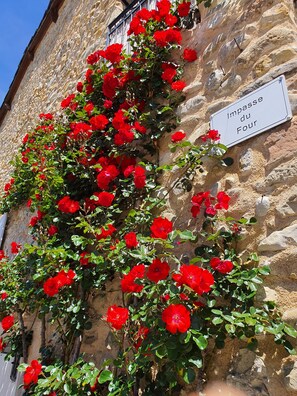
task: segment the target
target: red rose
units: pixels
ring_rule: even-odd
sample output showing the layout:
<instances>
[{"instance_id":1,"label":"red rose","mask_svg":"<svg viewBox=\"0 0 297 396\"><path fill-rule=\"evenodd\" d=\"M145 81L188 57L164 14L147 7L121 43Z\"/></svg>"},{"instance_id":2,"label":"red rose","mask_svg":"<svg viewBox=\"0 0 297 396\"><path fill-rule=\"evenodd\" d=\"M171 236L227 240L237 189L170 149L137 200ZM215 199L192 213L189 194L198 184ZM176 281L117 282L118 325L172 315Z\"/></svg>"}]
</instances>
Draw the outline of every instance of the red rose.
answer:
<instances>
[{"instance_id":1,"label":"red rose","mask_svg":"<svg viewBox=\"0 0 297 396\"><path fill-rule=\"evenodd\" d=\"M126 247L130 249L137 247L138 243L137 238L137 234L134 232L129 232L124 236L125 244L126 242Z\"/></svg>"},{"instance_id":2,"label":"red rose","mask_svg":"<svg viewBox=\"0 0 297 396\"><path fill-rule=\"evenodd\" d=\"M98 50L88 56L87 59L87 63L92 65L98 62L101 56L103 56L104 52L103 50Z\"/></svg>"},{"instance_id":3,"label":"red rose","mask_svg":"<svg viewBox=\"0 0 297 396\"><path fill-rule=\"evenodd\" d=\"M21 248L21 245L15 242L12 242L11 245L11 253L13 254L17 254Z\"/></svg>"},{"instance_id":4,"label":"red rose","mask_svg":"<svg viewBox=\"0 0 297 396\"><path fill-rule=\"evenodd\" d=\"M112 63L119 63L122 58L121 53L123 46L124 45L116 43L108 46L105 51L103 51L102 57L103 57L108 60Z\"/></svg>"},{"instance_id":5,"label":"red rose","mask_svg":"<svg viewBox=\"0 0 297 396\"><path fill-rule=\"evenodd\" d=\"M190 316L190 312L184 305L180 304L170 304L162 313L162 321L166 323L166 328L170 333L175 334L178 332L185 333L190 327L191 323Z\"/></svg>"},{"instance_id":6,"label":"red rose","mask_svg":"<svg viewBox=\"0 0 297 396\"><path fill-rule=\"evenodd\" d=\"M166 67L161 76L162 79L167 82L171 84L173 81L173 80L177 73L176 68L173 66L169 66L167 67Z\"/></svg>"},{"instance_id":7,"label":"red rose","mask_svg":"<svg viewBox=\"0 0 297 396\"><path fill-rule=\"evenodd\" d=\"M192 2L182 2L184 3L179 4L177 8L178 13L180 17L185 17L189 14L191 3Z\"/></svg>"},{"instance_id":8,"label":"red rose","mask_svg":"<svg viewBox=\"0 0 297 396\"><path fill-rule=\"evenodd\" d=\"M231 261L227 260L221 260L220 258L216 257L215 257L210 260L210 265L212 268L213 269L223 274L226 274L233 270L233 264Z\"/></svg>"},{"instance_id":9,"label":"red rose","mask_svg":"<svg viewBox=\"0 0 297 396\"><path fill-rule=\"evenodd\" d=\"M151 17L151 13L148 9L144 8L143 8L137 12L136 15L139 18L147 22Z\"/></svg>"},{"instance_id":10,"label":"red rose","mask_svg":"<svg viewBox=\"0 0 297 396\"><path fill-rule=\"evenodd\" d=\"M101 228L100 233L101 234L97 234L96 237L97 240L105 239L113 234L116 230L116 229L112 224L108 224L107 226L107 230L103 227Z\"/></svg>"},{"instance_id":11,"label":"red rose","mask_svg":"<svg viewBox=\"0 0 297 396\"><path fill-rule=\"evenodd\" d=\"M168 44L167 35L166 31L162 30L160 31L156 31L153 36L156 42L156 45L160 47L164 47Z\"/></svg>"},{"instance_id":12,"label":"red rose","mask_svg":"<svg viewBox=\"0 0 297 396\"><path fill-rule=\"evenodd\" d=\"M76 88L78 92L82 92L83 88L83 83L82 82L78 82Z\"/></svg>"},{"instance_id":13,"label":"red rose","mask_svg":"<svg viewBox=\"0 0 297 396\"><path fill-rule=\"evenodd\" d=\"M29 224L29 226L34 227L37 223L39 220L37 216L33 216L30 221Z\"/></svg>"},{"instance_id":14,"label":"red rose","mask_svg":"<svg viewBox=\"0 0 297 396\"><path fill-rule=\"evenodd\" d=\"M171 141L174 143L178 142L184 139L186 136L185 132L182 131L178 131L174 133L171 136Z\"/></svg>"},{"instance_id":15,"label":"red rose","mask_svg":"<svg viewBox=\"0 0 297 396\"><path fill-rule=\"evenodd\" d=\"M74 98L75 98L75 94L72 94L70 95L61 102L61 106L62 108L66 108L69 107L69 106Z\"/></svg>"},{"instance_id":16,"label":"red rose","mask_svg":"<svg viewBox=\"0 0 297 396\"><path fill-rule=\"evenodd\" d=\"M135 187L139 189L143 188L146 184L146 174L145 169L140 166L135 166L134 173L134 181Z\"/></svg>"},{"instance_id":17,"label":"red rose","mask_svg":"<svg viewBox=\"0 0 297 396\"><path fill-rule=\"evenodd\" d=\"M144 286L135 282L136 279L143 279L145 274L145 268L144 264L138 264L132 268L128 274L124 275L121 281L121 287L123 292L126 293L138 293L142 290Z\"/></svg>"},{"instance_id":18,"label":"red rose","mask_svg":"<svg viewBox=\"0 0 297 396\"><path fill-rule=\"evenodd\" d=\"M77 212L80 208L79 202L76 201L71 199L69 196L64 196L58 203L58 208L61 212L66 213L73 213Z\"/></svg>"},{"instance_id":19,"label":"red rose","mask_svg":"<svg viewBox=\"0 0 297 396\"><path fill-rule=\"evenodd\" d=\"M169 233L172 232L173 226L171 221L170 221L166 218L159 217L154 219L152 224L150 228L152 233L152 237L154 238L167 239Z\"/></svg>"},{"instance_id":20,"label":"red rose","mask_svg":"<svg viewBox=\"0 0 297 396\"><path fill-rule=\"evenodd\" d=\"M183 52L183 59L189 62L193 62L193 61L197 60L197 52L194 50L189 48L185 48Z\"/></svg>"},{"instance_id":21,"label":"red rose","mask_svg":"<svg viewBox=\"0 0 297 396\"><path fill-rule=\"evenodd\" d=\"M49 296L52 297L58 293L59 292L59 288L58 279L55 277L51 277L53 278L49 278L44 282L43 287L44 293Z\"/></svg>"},{"instance_id":22,"label":"red rose","mask_svg":"<svg viewBox=\"0 0 297 396\"><path fill-rule=\"evenodd\" d=\"M179 30L177 29L170 28L166 30L166 36L168 43L172 43L181 44L182 38L182 36Z\"/></svg>"},{"instance_id":23,"label":"red rose","mask_svg":"<svg viewBox=\"0 0 297 396\"><path fill-rule=\"evenodd\" d=\"M160 0L156 3L159 13L160 17L164 17L168 15L170 11L171 6L171 2L168 0Z\"/></svg>"},{"instance_id":24,"label":"red rose","mask_svg":"<svg viewBox=\"0 0 297 396\"><path fill-rule=\"evenodd\" d=\"M193 217L196 218L199 213L200 213L201 207L205 200L209 199L210 191L208 191L204 192L198 193L192 197L191 202L193 206L192 205L191 212Z\"/></svg>"},{"instance_id":25,"label":"red rose","mask_svg":"<svg viewBox=\"0 0 297 396\"><path fill-rule=\"evenodd\" d=\"M170 27L171 27L175 26L178 21L178 18L175 16L171 14L169 14L165 16L165 23Z\"/></svg>"},{"instance_id":26,"label":"red rose","mask_svg":"<svg viewBox=\"0 0 297 396\"><path fill-rule=\"evenodd\" d=\"M207 131L209 132L202 136L201 135L201 140L204 142L208 141L206 140L211 140L215 141L220 140L220 135L217 130L209 130L211 131Z\"/></svg>"},{"instance_id":27,"label":"red rose","mask_svg":"<svg viewBox=\"0 0 297 396\"><path fill-rule=\"evenodd\" d=\"M79 261L82 266L87 266L89 263L89 253L87 252L82 252L81 254L80 252L80 257Z\"/></svg>"},{"instance_id":28,"label":"red rose","mask_svg":"<svg viewBox=\"0 0 297 396\"><path fill-rule=\"evenodd\" d=\"M134 346L137 350L140 347L143 341L147 336L149 332L149 328L142 326L138 329L138 330L134 338Z\"/></svg>"},{"instance_id":29,"label":"red rose","mask_svg":"<svg viewBox=\"0 0 297 396\"><path fill-rule=\"evenodd\" d=\"M102 90L104 95L109 99L113 99L115 95L116 91L116 87L117 89L119 85L118 79L114 77L114 75L111 71L104 75L103 80Z\"/></svg>"},{"instance_id":30,"label":"red rose","mask_svg":"<svg viewBox=\"0 0 297 396\"><path fill-rule=\"evenodd\" d=\"M114 305L108 308L107 314L106 321L111 324L112 327L117 330L120 330L124 325L127 321L129 316L129 312L127 308L124 308Z\"/></svg>"},{"instance_id":31,"label":"red rose","mask_svg":"<svg viewBox=\"0 0 297 396\"><path fill-rule=\"evenodd\" d=\"M147 129L146 128L146 127L142 125L137 121L136 121L133 126L136 131L142 134L145 134Z\"/></svg>"},{"instance_id":32,"label":"red rose","mask_svg":"<svg viewBox=\"0 0 297 396\"><path fill-rule=\"evenodd\" d=\"M119 172L116 166L114 165L108 165L110 166L106 166L97 176L97 186L103 190L107 190L109 187L110 182L112 182L119 174Z\"/></svg>"},{"instance_id":33,"label":"red rose","mask_svg":"<svg viewBox=\"0 0 297 396\"><path fill-rule=\"evenodd\" d=\"M176 91L181 91L186 87L186 83L184 81L180 80L178 81L176 81L171 84L171 88Z\"/></svg>"},{"instance_id":34,"label":"red rose","mask_svg":"<svg viewBox=\"0 0 297 396\"><path fill-rule=\"evenodd\" d=\"M194 290L197 294L201 295L210 291L211 287L214 283L214 279L212 274L207 270L201 268L194 265L185 265L185 264L180 267L180 274L173 274L172 278L176 281L179 286L184 284L188 286Z\"/></svg>"},{"instance_id":35,"label":"red rose","mask_svg":"<svg viewBox=\"0 0 297 396\"><path fill-rule=\"evenodd\" d=\"M0 293L1 299L2 300L4 301L8 296L9 295L5 292L2 292Z\"/></svg>"},{"instance_id":36,"label":"red rose","mask_svg":"<svg viewBox=\"0 0 297 396\"><path fill-rule=\"evenodd\" d=\"M26 368L24 375L24 382L25 388L32 383L35 383L35 385L38 381L38 377L42 370L42 365L36 360L32 360L31 363L31 365Z\"/></svg>"},{"instance_id":37,"label":"red rose","mask_svg":"<svg viewBox=\"0 0 297 396\"><path fill-rule=\"evenodd\" d=\"M115 197L115 195L111 193L103 191L103 192L93 194L96 195L98 199L96 202L97 205L106 207L110 207Z\"/></svg>"},{"instance_id":38,"label":"red rose","mask_svg":"<svg viewBox=\"0 0 297 396\"><path fill-rule=\"evenodd\" d=\"M74 281L76 274L73 270L69 269L67 272L63 270L60 271L55 277L55 278L57 281L58 287L60 288L64 286L70 286Z\"/></svg>"},{"instance_id":39,"label":"red rose","mask_svg":"<svg viewBox=\"0 0 297 396\"><path fill-rule=\"evenodd\" d=\"M10 329L14 324L14 317L11 315L4 317L1 322L1 325L4 331L6 331Z\"/></svg>"},{"instance_id":40,"label":"red rose","mask_svg":"<svg viewBox=\"0 0 297 396\"><path fill-rule=\"evenodd\" d=\"M167 278L169 274L170 268L168 263L166 262L162 262L160 259L156 258L148 268L146 275L148 279L155 283L157 283L161 280L163 280Z\"/></svg>"},{"instance_id":41,"label":"red rose","mask_svg":"<svg viewBox=\"0 0 297 396\"><path fill-rule=\"evenodd\" d=\"M42 119L47 120L51 120L53 119L53 115L50 113L41 113L40 115L39 113L39 118Z\"/></svg>"},{"instance_id":42,"label":"red rose","mask_svg":"<svg viewBox=\"0 0 297 396\"><path fill-rule=\"evenodd\" d=\"M229 196L224 192L222 191L218 193L216 198L217 198L218 203L215 206L216 209L223 209L228 210L229 206L230 196Z\"/></svg>"},{"instance_id":43,"label":"red rose","mask_svg":"<svg viewBox=\"0 0 297 396\"><path fill-rule=\"evenodd\" d=\"M48 229L48 235L51 236L55 235L58 231L58 227L54 225L51 225Z\"/></svg>"},{"instance_id":44,"label":"red rose","mask_svg":"<svg viewBox=\"0 0 297 396\"><path fill-rule=\"evenodd\" d=\"M110 109L111 108L113 104L111 100L106 99L103 104L103 105L106 109Z\"/></svg>"},{"instance_id":45,"label":"red rose","mask_svg":"<svg viewBox=\"0 0 297 396\"><path fill-rule=\"evenodd\" d=\"M135 15L131 21L128 32L127 33L128 35L135 34L135 35L144 34L146 31L145 27L143 26L141 21L139 17Z\"/></svg>"},{"instance_id":46,"label":"red rose","mask_svg":"<svg viewBox=\"0 0 297 396\"><path fill-rule=\"evenodd\" d=\"M108 121L107 117L101 114L91 117L89 121L92 126L92 129L95 130L101 130L105 129L105 128L109 121Z\"/></svg>"}]
</instances>

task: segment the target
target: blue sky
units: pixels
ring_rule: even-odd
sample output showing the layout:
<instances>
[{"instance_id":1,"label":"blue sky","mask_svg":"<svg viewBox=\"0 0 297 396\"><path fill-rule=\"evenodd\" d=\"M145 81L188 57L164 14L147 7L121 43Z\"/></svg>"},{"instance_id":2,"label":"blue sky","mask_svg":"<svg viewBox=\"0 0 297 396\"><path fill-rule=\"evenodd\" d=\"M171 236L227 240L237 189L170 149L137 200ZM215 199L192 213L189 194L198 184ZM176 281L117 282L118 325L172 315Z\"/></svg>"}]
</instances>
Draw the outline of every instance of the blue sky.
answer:
<instances>
[{"instance_id":1,"label":"blue sky","mask_svg":"<svg viewBox=\"0 0 297 396\"><path fill-rule=\"evenodd\" d=\"M0 0L1 7L0 18L0 107L8 90L24 52L31 38L34 34L40 23L49 3L49 0Z\"/></svg>"}]
</instances>

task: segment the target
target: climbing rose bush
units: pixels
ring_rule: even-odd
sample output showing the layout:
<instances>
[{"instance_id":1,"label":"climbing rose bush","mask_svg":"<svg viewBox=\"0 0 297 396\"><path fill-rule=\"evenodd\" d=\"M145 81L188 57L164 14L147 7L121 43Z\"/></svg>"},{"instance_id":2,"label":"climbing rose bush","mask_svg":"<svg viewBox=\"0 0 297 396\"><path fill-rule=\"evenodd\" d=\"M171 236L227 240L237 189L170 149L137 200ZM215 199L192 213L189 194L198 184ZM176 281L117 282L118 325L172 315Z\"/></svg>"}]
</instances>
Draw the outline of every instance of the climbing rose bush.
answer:
<instances>
[{"instance_id":1,"label":"climbing rose bush","mask_svg":"<svg viewBox=\"0 0 297 396\"><path fill-rule=\"evenodd\" d=\"M207 191L192 191L191 181L203 170L203 160L208 156L219 163L227 148L219 143L219 131L209 130L196 145L185 140L191 131L179 131L175 110L183 98L183 90L187 84L182 75L187 63L198 61L199 54L192 48L182 48L182 28L191 18L191 3L183 0L173 4L168 0L159 0L154 10L141 9L133 16L128 32L132 53L125 53L122 44L112 44L89 55L86 60L88 68L82 81L77 82L76 90L61 101L61 115L41 113L36 127L26 133L14 163L15 171L4 189L1 209L3 213L26 204L32 215L28 228L34 240L34 244L21 246L18 240L11 244L11 260L6 252L0 251L1 324L4 331L0 343L0 351L8 343L11 350L10 356L22 355L24 362L19 368L24 374L25 395L131 395L140 389L144 396L177 392L200 376L205 367L209 341L218 348L222 348L227 337L236 338L246 342L249 348L257 347L257 334L269 333L291 353L293 348L286 336L296 336L295 330L282 322L273 303L265 303L259 308L254 301L257 288L269 271L265 266L257 267L257 256L252 254L244 261L236 247L244 229L252 226L256 219L235 219L227 211L232 210L230 196L223 190L214 195ZM93 362L85 360L80 352L83 336L94 326L108 326L113 335L111 356L98 367ZM31 334L23 319L26 314L35 315L41 323L40 358L29 363L28 348ZM188 193L189 208L183 207L173 219L163 211L175 187ZM173 154L173 163L162 165L158 161L158 139L170 133L169 149ZM89 305L95 295L100 295L112 303L98 313ZM179 175L172 185L162 185L162 172L179 169ZM188 220L186 229L179 229L181 211Z\"/></svg>"}]
</instances>

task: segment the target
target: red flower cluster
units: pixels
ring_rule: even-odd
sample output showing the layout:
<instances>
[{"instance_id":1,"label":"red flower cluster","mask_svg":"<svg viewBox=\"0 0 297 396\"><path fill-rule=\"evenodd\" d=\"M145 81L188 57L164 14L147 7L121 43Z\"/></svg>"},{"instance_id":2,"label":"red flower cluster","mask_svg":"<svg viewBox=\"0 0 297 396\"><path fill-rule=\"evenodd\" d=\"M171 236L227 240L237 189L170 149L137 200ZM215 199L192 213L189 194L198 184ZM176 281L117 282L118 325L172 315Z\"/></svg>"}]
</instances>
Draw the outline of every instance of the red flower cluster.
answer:
<instances>
[{"instance_id":1,"label":"red flower cluster","mask_svg":"<svg viewBox=\"0 0 297 396\"><path fill-rule=\"evenodd\" d=\"M168 277L170 269L169 263L165 262L164 262L157 258L155 258L148 268L147 271L146 275L149 280L155 283L157 283L162 280L164 280Z\"/></svg>"},{"instance_id":2,"label":"red flower cluster","mask_svg":"<svg viewBox=\"0 0 297 396\"><path fill-rule=\"evenodd\" d=\"M9 316L4 317L1 322L1 325L4 331L8 331L14 324L14 317L11 315L7 315Z\"/></svg>"},{"instance_id":3,"label":"red flower cluster","mask_svg":"<svg viewBox=\"0 0 297 396\"><path fill-rule=\"evenodd\" d=\"M125 177L129 177L132 173L134 177L134 184L136 188L140 189L146 186L146 173L144 168L140 166L136 166L130 165L124 171L124 175Z\"/></svg>"},{"instance_id":4,"label":"red flower cluster","mask_svg":"<svg viewBox=\"0 0 297 396\"><path fill-rule=\"evenodd\" d=\"M63 100L62 99L61 106L62 108L66 108L69 107L75 97L75 94L72 94L70 95L66 98Z\"/></svg>"},{"instance_id":5,"label":"red flower cluster","mask_svg":"<svg viewBox=\"0 0 297 396\"><path fill-rule=\"evenodd\" d=\"M137 238L137 234L134 232L128 232L124 237L125 242L128 249L132 249L136 247L137 247L138 243Z\"/></svg>"},{"instance_id":6,"label":"red flower cluster","mask_svg":"<svg viewBox=\"0 0 297 396\"><path fill-rule=\"evenodd\" d=\"M24 381L25 389L26 389L32 384L36 384L38 381L38 377L42 370L42 365L36 360L32 360L31 363L31 365L26 368L24 375Z\"/></svg>"},{"instance_id":7,"label":"red flower cluster","mask_svg":"<svg viewBox=\"0 0 297 396\"><path fill-rule=\"evenodd\" d=\"M213 269L219 272L219 273L226 274L232 271L233 267L233 263L229 260L221 260L220 258L216 257L215 257L210 260L210 265L212 268Z\"/></svg>"},{"instance_id":8,"label":"red flower cluster","mask_svg":"<svg viewBox=\"0 0 297 396\"><path fill-rule=\"evenodd\" d=\"M158 47L165 47L169 44L181 44L182 38L180 31L176 29L170 28L166 30L164 30L156 31L153 36Z\"/></svg>"},{"instance_id":9,"label":"red flower cluster","mask_svg":"<svg viewBox=\"0 0 297 396\"><path fill-rule=\"evenodd\" d=\"M97 240L105 239L113 234L116 230L116 229L112 224L108 224L106 227L108 228L106 230L105 227L102 227L100 231L100 234L97 234L96 237Z\"/></svg>"},{"instance_id":10,"label":"red flower cluster","mask_svg":"<svg viewBox=\"0 0 297 396\"><path fill-rule=\"evenodd\" d=\"M57 226L53 225L50 225L47 232L48 232L48 235L51 236L55 235L59 231Z\"/></svg>"},{"instance_id":11,"label":"red flower cluster","mask_svg":"<svg viewBox=\"0 0 297 396\"><path fill-rule=\"evenodd\" d=\"M183 1L185 2L180 3L177 8L178 13L180 17L184 17L188 16L190 10L191 2Z\"/></svg>"},{"instance_id":12,"label":"red flower cluster","mask_svg":"<svg viewBox=\"0 0 297 396\"><path fill-rule=\"evenodd\" d=\"M17 254L20 250L22 246L16 242L13 241L11 244L11 253L13 254Z\"/></svg>"},{"instance_id":13,"label":"red flower cluster","mask_svg":"<svg viewBox=\"0 0 297 396\"><path fill-rule=\"evenodd\" d=\"M72 214L78 211L80 208L79 202L71 199L69 196L64 196L58 203L58 208L61 212L66 213L72 213Z\"/></svg>"},{"instance_id":14,"label":"red flower cluster","mask_svg":"<svg viewBox=\"0 0 297 396\"><path fill-rule=\"evenodd\" d=\"M108 121L107 117L102 114L101 114L91 117L89 121L92 126L92 130L104 130L109 121Z\"/></svg>"},{"instance_id":15,"label":"red flower cluster","mask_svg":"<svg viewBox=\"0 0 297 396\"><path fill-rule=\"evenodd\" d=\"M171 136L171 141L174 143L180 142L182 140L186 137L186 133L182 131L178 131L174 133Z\"/></svg>"},{"instance_id":16,"label":"red flower cluster","mask_svg":"<svg viewBox=\"0 0 297 396\"><path fill-rule=\"evenodd\" d=\"M115 179L120 173L116 166L114 165L109 165L105 167L98 173L97 178L97 186L103 190L108 190L109 188L110 183L115 180Z\"/></svg>"},{"instance_id":17,"label":"red flower cluster","mask_svg":"<svg viewBox=\"0 0 297 396\"><path fill-rule=\"evenodd\" d=\"M194 50L189 48L185 48L183 52L183 59L189 62L193 62L193 61L197 60L197 52Z\"/></svg>"},{"instance_id":18,"label":"red flower cluster","mask_svg":"<svg viewBox=\"0 0 297 396\"><path fill-rule=\"evenodd\" d=\"M144 340L147 336L149 332L149 328L145 327L146 326L141 326L138 330L134 337L134 347L138 350L139 348L142 344Z\"/></svg>"},{"instance_id":19,"label":"red flower cluster","mask_svg":"<svg viewBox=\"0 0 297 396\"><path fill-rule=\"evenodd\" d=\"M141 292L144 286L135 282L135 280L139 279L143 279L145 275L145 268L144 264L139 264L135 266L134 266L127 275L124 275L121 281L121 287L123 292L126 293L136 293Z\"/></svg>"},{"instance_id":20,"label":"red flower cluster","mask_svg":"<svg viewBox=\"0 0 297 396\"><path fill-rule=\"evenodd\" d=\"M210 191L205 191L207 192L198 193L192 197L191 201L193 206L192 205L191 212L195 219L200 212L203 204L205 208L205 213L212 216L217 214L217 210L223 209L228 210L229 206L230 197L226 193L222 191L218 193L216 197L210 196Z\"/></svg>"},{"instance_id":21,"label":"red flower cluster","mask_svg":"<svg viewBox=\"0 0 297 396\"><path fill-rule=\"evenodd\" d=\"M208 140L216 141L220 140L220 135L218 131L219 130L209 130L205 135L201 136L201 140L204 142L206 142Z\"/></svg>"},{"instance_id":22,"label":"red flower cluster","mask_svg":"<svg viewBox=\"0 0 297 396\"><path fill-rule=\"evenodd\" d=\"M127 308L123 308L116 305L113 305L108 308L107 314L106 321L111 324L111 325L114 329L118 330L122 329L122 328L127 321L129 316L129 312Z\"/></svg>"},{"instance_id":23,"label":"red flower cluster","mask_svg":"<svg viewBox=\"0 0 297 396\"><path fill-rule=\"evenodd\" d=\"M180 304L170 304L162 313L162 321L166 324L166 328L170 333L175 334L178 332L185 333L189 328L191 324L190 316L190 312L184 305Z\"/></svg>"},{"instance_id":24,"label":"red flower cluster","mask_svg":"<svg viewBox=\"0 0 297 396\"><path fill-rule=\"evenodd\" d=\"M184 285L184 284L188 286L192 289L198 294L201 295L210 291L211 287L214 283L214 279L212 274L208 270L198 267L194 265L185 265L185 264L180 267L180 273L176 273L171 276L177 282L178 286Z\"/></svg>"},{"instance_id":25,"label":"red flower cluster","mask_svg":"<svg viewBox=\"0 0 297 396\"><path fill-rule=\"evenodd\" d=\"M154 238L167 239L168 235L173 229L173 225L171 221L166 218L159 217L154 219L152 224L150 228L152 235L150 235Z\"/></svg>"},{"instance_id":26,"label":"red flower cluster","mask_svg":"<svg viewBox=\"0 0 297 396\"><path fill-rule=\"evenodd\" d=\"M76 275L74 271L70 269L66 272L62 269L55 277L49 278L46 280L43 286L44 293L51 297L52 297L57 294L62 287L66 286L70 286L73 282L75 275Z\"/></svg>"},{"instance_id":27,"label":"red flower cluster","mask_svg":"<svg viewBox=\"0 0 297 396\"><path fill-rule=\"evenodd\" d=\"M53 119L53 115L50 113L41 113L40 115L39 113L39 118L42 119L47 120L51 120Z\"/></svg>"}]
</instances>

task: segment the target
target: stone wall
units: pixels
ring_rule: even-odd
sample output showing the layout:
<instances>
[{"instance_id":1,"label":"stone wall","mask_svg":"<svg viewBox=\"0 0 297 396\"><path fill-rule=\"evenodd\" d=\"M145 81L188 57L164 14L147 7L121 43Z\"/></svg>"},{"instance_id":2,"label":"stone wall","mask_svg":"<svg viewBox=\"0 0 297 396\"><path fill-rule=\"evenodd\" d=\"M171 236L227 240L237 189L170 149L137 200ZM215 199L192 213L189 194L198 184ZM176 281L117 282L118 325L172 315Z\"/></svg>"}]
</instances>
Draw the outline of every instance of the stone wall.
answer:
<instances>
[{"instance_id":1,"label":"stone wall","mask_svg":"<svg viewBox=\"0 0 297 396\"><path fill-rule=\"evenodd\" d=\"M73 0L65 1L59 12L57 23L52 23L40 45L36 50L32 61L24 77L12 103L12 108L7 114L0 128L0 147L5 148L0 154L0 189L8 179L11 169L8 164L9 159L14 155L22 138L30 127L36 125L39 113L54 112L60 109L60 101L70 93L75 92L77 83L83 76L86 69L86 57L92 52L105 46L107 34L107 27L122 10L122 2L118 0L111 0L107 2L103 0Z\"/></svg>"},{"instance_id":2,"label":"stone wall","mask_svg":"<svg viewBox=\"0 0 297 396\"><path fill-rule=\"evenodd\" d=\"M268 264L272 270L262 291L262 299L277 301L285 319L293 325L297 325L297 193L296 187L297 175L297 165L295 154L297 147L297 110L296 106L297 80L297 47L296 10L292 0L258 0L253 2L246 0L215 1L211 10L202 10L202 22L195 28L185 33L183 45L195 48L200 56L198 60L186 67L186 80L187 84L185 101L179 106L178 113L181 118L181 127L194 143L209 127L210 115L230 104L239 98L281 75L285 74L293 115L292 120L233 147L226 154L234 160L233 165L223 169L210 161L204 174L197 174L192 183L194 188L186 194L176 188L169 196L168 212L178 225L185 225L189 218L191 196L198 192L210 189L213 193L223 188L231 197L230 215L236 217L257 217L258 222L243 239L241 246L243 254L258 250L261 265ZM267 338L259 340L259 349L256 354L243 348L242 344L231 342L223 351L215 353L211 360L207 374L209 379L225 378L251 395L297 395L297 362L294 357L286 358L284 352L274 346L272 341ZM168 146L169 140L168 136L161 144L162 157L165 164L169 159ZM163 182L168 187L174 179L174 175L168 175ZM184 207L184 213L177 212L176 208Z\"/></svg>"},{"instance_id":3,"label":"stone wall","mask_svg":"<svg viewBox=\"0 0 297 396\"><path fill-rule=\"evenodd\" d=\"M206 189L217 190L224 189L232 198L230 216L256 216L259 222L245 235L241 245L244 253L256 251L260 254L260 264L269 264L271 272L262 291L262 299L274 299L280 305L284 318L295 326L297 321L297 191L295 183L297 179L297 163L294 155L297 148L297 46L296 11L293 0L217 0L209 11L201 8L202 22L184 35L184 45L196 49L200 59L186 67L186 99L177 109L182 121L179 129L183 129L193 142L209 128L210 115L248 93L281 75L285 74L293 115L292 120L246 141L230 149L228 154L234 161L233 165L223 169L209 161L205 174L194 177L192 190L187 193L175 190L168 196L168 211L178 227L189 221L190 201L193 194ZM55 111L65 95L72 92L85 69L84 58L95 49L104 45L106 26L121 9L121 1L108 2L91 0L66 0L56 23L52 25L37 51L12 104L12 110L8 113L1 127L0 144L4 149L0 154L0 181L2 185L7 181L10 169L6 161L15 153L21 138L40 112ZM297 362L293 356L289 358L267 338L259 339L259 349L256 353L244 350L240 342L230 342L224 350L213 355L207 373L209 379L224 378L246 391L248 395L290 396L297 395ZM84 351L97 360L104 354L110 343L108 332L103 335L104 341L100 346L97 340L102 339L95 327L85 338ZM13 240L22 239L28 218L21 212L11 215L6 240L6 246ZM161 157L164 163L171 159L168 148L169 136L160 141ZM114 285L110 289L109 302L118 300ZM164 187L169 186L175 178L173 174L164 177ZM95 297L95 306L104 308L100 295ZM184 207L182 214L175 209ZM94 321L98 311L94 311Z\"/></svg>"}]
</instances>

